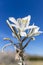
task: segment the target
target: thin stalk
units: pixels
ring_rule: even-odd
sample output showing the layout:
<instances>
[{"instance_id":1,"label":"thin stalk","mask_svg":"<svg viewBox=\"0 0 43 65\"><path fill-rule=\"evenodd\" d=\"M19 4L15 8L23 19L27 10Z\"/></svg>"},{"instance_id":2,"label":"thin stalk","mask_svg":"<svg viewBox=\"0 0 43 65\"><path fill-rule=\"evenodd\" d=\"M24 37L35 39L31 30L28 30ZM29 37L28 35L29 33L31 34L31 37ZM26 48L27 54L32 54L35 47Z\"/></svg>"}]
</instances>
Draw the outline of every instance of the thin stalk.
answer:
<instances>
[{"instance_id":1,"label":"thin stalk","mask_svg":"<svg viewBox=\"0 0 43 65\"><path fill-rule=\"evenodd\" d=\"M11 46L13 44L9 43L11 44L7 44L3 46L2 51L3 53L4 49L5 48L8 46Z\"/></svg>"},{"instance_id":2,"label":"thin stalk","mask_svg":"<svg viewBox=\"0 0 43 65\"><path fill-rule=\"evenodd\" d=\"M27 48L27 46L32 39L33 38L30 38L27 43L26 43L22 49L24 49L26 46Z\"/></svg>"},{"instance_id":3,"label":"thin stalk","mask_svg":"<svg viewBox=\"0 0 43 65\"><path fill-rule=\"evenodd\" d=\"M4 40L9 41L10 41L11 44L16 46L18 49L18 45L13 42L10 38L4 38Z\"/></svg>"},{"instance_id":4,"label":"thin stalk","mask_svg":"<svg viewBox=\"0 0 43 65\"><path fill-rule=\"evenodd\" d=\"M22 41L22 44L27 38L26 36Z\"/></svg>"}]
</instances>

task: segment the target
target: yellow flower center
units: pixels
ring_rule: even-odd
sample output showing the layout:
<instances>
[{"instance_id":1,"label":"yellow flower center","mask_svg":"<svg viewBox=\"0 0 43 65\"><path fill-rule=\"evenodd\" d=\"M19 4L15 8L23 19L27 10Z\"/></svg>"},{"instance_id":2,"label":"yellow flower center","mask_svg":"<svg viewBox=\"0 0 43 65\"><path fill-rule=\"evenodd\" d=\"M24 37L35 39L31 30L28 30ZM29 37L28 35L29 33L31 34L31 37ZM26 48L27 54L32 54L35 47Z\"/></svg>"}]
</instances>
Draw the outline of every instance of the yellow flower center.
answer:
<instances>
[{"instance_id":1,"label":"yellow flower center","mask_svg":"<svg viewBox=\"0 0 43 65\"><path fill-rule=\"evenodd\" d=\"M25 25L27 22L27 20L23 20L22 18L22 21Z\"/></svg>"}]
</instances>

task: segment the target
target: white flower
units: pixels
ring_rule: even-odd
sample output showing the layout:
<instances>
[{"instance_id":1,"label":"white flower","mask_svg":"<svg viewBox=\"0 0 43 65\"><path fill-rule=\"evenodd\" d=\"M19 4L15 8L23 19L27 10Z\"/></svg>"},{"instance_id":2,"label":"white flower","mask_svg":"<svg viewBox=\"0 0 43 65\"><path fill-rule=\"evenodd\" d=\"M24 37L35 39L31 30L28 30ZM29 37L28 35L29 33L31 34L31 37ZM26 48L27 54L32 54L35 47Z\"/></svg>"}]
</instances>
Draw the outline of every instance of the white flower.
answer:
<instances>
[{"instance_id":1,"label":"white flower","mask_svg":"<svg viewBox=\"0 0 43 65\"><path fill-rule=\"evenodd\" d=\"M36 34L35 35L36 31L38 35L39 33L40 35L41 31L38 32L37 28L39 27L34 25L34 24L30 26L30 24L29 26L31 17L29 14L28 16L23 18L19 18L16 20L15 18L11 17L10 16L8 21L7 19L7 23L9 23L9 21L13 23L10 24L10 28L12 26L16 28L18 32L19 35L23 36L27 36L26 30L30 30L30 33L27 35L30 36L34 35L35 36ZM33 35L33 31L31 35L31 32L33 29L35 32Z\"/></svg>"},{"instance_id":2,"label":"white flower","mask_svg":"<svg viewBox=\"0 0 43 65\"><path fill-rule=\"evenodd\" d=\"M11 24L11 26L16 27L16 28L22 37L23 36L27 36L26 32L25 31L26 29L30 29L36 27L36 26L31 25L33 26L29 26L31 17L29 14L28 16L23 18L18 18L16 21L15 18L11 17L9 17L9 21L10 21L14 24Z\"/></svg>"},{"instance_id":3,"label":"white flower","mask_svg":"<svg viewBox=\"0 0 43 65\"><path fill-rule=\"evenodd\" d=\"M43 33L43 32L38 30L41 28L37 27L35 28L33 28L31 29L29 35L28 33L28 37L36 36L42 33Z\"/></svg>"},{"instance_id":4,"label":"white flower","mask_svg":"<svg viewBox=\"0 0 43 65\"><path fill-rule=\"evenodd\" d=\"M13 22L13 24L10 24L15 27L21 31L24 31L27 26L28 28L28 26L30 23L31 16L29 14L29 16L22 18L18 18L16 21L15 18L11 17L9 17L9 21Z\"/></svg>"}]
</instances>

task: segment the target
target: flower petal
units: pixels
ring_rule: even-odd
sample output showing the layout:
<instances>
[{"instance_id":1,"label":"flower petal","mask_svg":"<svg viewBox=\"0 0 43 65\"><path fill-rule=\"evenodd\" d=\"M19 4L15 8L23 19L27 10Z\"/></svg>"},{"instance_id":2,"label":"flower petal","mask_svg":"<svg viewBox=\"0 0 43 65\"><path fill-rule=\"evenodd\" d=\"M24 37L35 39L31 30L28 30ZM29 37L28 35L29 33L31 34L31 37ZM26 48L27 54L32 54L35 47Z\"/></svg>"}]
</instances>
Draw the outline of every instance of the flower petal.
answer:
<instances>
[{"instance_id":1,"label":"flower petal","mask_svg":"<svg viewBox=\"0 0 43 65\"><path fill-rule=\"evenodd\" d=\"M18 28L20 27L14 24L12 24L10 25L16 28Z\"/></svg>"},{"instance_id":2,"label":"flower petal","mask_svg":"<svg viewBox=\"0 0 43 65\"><path fill-rule=\"evenodd\" d=\"M9 21L7 19L6 21L7 23L13 32L14 32L14 30L11 25Z\"/></svg>"},{"instance_id":3,"label":"flower petal","mask_svg":"<svg viewBox=\"0 0 43 65\"><path fill-rule=\"evenodd\" d=\"M26 27L25 26L24 30L29 29L37 28L39 26L32 26L34 25Z\"/></svg>"},{"instance_id":4,"label":"flower petal","mask_svg":"<svg viewBox=\"0 0 43 65\"><path fill-rule=\"evenodd\" d=\"M40 33L43 33L42 31L39 31L33 34L35 36L42 34Z\"/></svg>"},{"instance_id":5,"label":"flower petal","mask_svg":"<svg viewBox=\"0 0 43 65\"><path fill-rule=\"evenodd\" d=\"M20 32L20 35L23 36L27 36L26 32Z\"/></svg>"},{"instance_id":6,"label":"flower petal","mask_svg":"<svg viewBox=\"0 0 43 65\"><path fill-rule=\"evenodd\" d=\"M14 17L9 17L9 21L13 22L14 24L18 25L18 24Z\"/></svg>"},{"instance_id":7,"label":"flower petal","mask_svg":"<svg viewBox=\"0 0 43 65\"><path fill-rule=\"evenodd\" d=\"M28 20L26 25L27 27L30 23L31 17L30 14L27 18Z\"/></svg>"},{"instance_id":8,"label":"flower petal","mask_svg":"<svg viewBox=\"0 0 43 65\"><path fill-rule=\"evenodd\" d=\"M36 36L41 34L38 32L36 33L34 33L33 36Z\"/></svg>"},{"instance_id":9,"label":"flower petal","mask_svg":"<svg viewBox=\"0 0 43 65\"><path fill-rule=\"evenodd\" d=\"M31 16L29 14L28 16L21 19L26 20L26 25L27 27L30 23Z\"/></svg>"},{"instance_id":10,"label":"flower petal","mask_svg":"<svg viewBox=\"0 0 43 65\"><path fill-rule=\"evenodd\" d=\"M38 34L43 33L42 31L39 31L39 27L37 27L32 29L31 29L28 35L28 37L40 35Z\"/></svg>"}]
</instances>

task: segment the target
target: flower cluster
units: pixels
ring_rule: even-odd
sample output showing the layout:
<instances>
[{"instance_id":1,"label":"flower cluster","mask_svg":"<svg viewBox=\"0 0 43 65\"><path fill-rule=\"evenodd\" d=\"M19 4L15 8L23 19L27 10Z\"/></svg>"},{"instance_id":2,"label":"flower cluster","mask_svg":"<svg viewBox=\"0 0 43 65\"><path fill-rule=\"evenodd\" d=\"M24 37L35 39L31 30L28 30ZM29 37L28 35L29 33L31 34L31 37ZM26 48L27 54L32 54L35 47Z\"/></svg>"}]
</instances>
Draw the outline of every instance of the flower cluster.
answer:
<instances>
[{"instance_id":1,"label":"flower cluster","mask_svg":"<svg viewBox=\"0 0 43 65\"><path fill-rule=\"evenodd\" d=\"M10 26L16 28L17 32L18 35L26 37L31 37L39 35L41 33L43 33L43 32L38 30L41 29L37 26L33 24L34 25L30 25L30 21L31 17L29 14L27 17L15 19L14 17L9 17L9 20L7 20L7 23L10 23ZM26 30L29 31L27 34ZM15 35L13 32L13 37Z\"/></svg>"}]
</instances>

